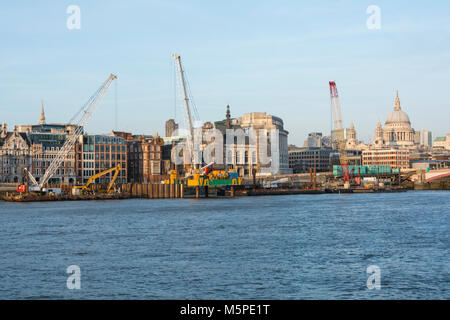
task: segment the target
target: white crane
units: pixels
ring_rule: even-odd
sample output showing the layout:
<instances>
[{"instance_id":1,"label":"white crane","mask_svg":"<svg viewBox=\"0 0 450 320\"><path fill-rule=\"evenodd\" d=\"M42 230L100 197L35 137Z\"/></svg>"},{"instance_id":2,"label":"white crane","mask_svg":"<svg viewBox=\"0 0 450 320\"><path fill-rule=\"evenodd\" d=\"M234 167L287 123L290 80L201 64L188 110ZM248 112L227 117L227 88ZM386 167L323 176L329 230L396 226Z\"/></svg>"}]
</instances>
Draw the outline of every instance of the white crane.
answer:
<instances>
[{"instance_id":1,"label":"white crane","mask_svg":"<svg viewBox=\"0 0 450 320\"><path fill-rule=\"evenodd\" d=\"M176 65L175 65L177 73L177 79L179 84L182 88L182 93L181 91L182 99L184 102L184 108L185 124L187 128L188 132L187 147L191 157L191 163L193 168L195 167L194 162L194 129L193 118L191 110L190 101L188 94L187 82L185 77L185 73L181 61L181 56L175 53L172 57L176 60Z\"/></svg>"},{"instance_id":2,"label":"white crane","mask_svg":"<svg viewBox=\"0 0 450 320\"><path fill-rule=\"evenodd\" d=\"M83 115L76 125L75 130L70 133L60 150L50 164L41 180L40 180L39 185L29 171L28 173L35 188L41 191L43 187L55 173L74 146L79 137L83 134L83 129L108 90L112 82L118 78L114 75L112 73L99 89L93 94L82 108Z\"/></svg>"}]
</instances>

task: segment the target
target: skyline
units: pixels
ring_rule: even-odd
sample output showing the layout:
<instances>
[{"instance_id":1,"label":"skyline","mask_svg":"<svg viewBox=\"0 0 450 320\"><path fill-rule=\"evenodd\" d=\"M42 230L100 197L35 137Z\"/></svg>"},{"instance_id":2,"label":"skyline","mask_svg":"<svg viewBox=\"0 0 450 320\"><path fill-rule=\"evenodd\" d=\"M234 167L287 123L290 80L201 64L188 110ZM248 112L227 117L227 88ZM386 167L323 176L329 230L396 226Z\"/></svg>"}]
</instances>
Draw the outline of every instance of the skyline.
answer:
<instances>
[{"instance_id":1,"label":"skyline","mask_svg":"<svg viewBox=\"0 0 450 320\"><path fill-rule=\"evenodd\" d=\"M395 93L398 89L402 108L409 116L414 130L432 130L433 137L447 135L450 115L445 87L450 64L449 43L450 27L447 23L450 5L444 2L429 4L379 1L375 4L381 8L382 30L368 30L366 26L368 2L334 1L306 6L292 1L283 1L276 5L263 1L244 3L230 2L225 5L201 1L189 4L178 1L165 1L114 3L77 1L81 11L81 30L68 30L66 26L68 1L57 5L45 0L39 7L25 7L12 3L5 4L2 11L9 14L0 18L0 34L5 41L0 55L1 121L13 125L38 123L41 103L43 99L47 123L66 123L111 72L118 75L118 128L114 128L114 85L86 128L88 132L102 134L115 129L141 134L163 133L166 119L174 118L174 83L172 53L178 53L182 56L196 106L203 121L224 120L226 104L230 104L232 118L251 112L265 112L280 117L289 133L289 144L301 145L309 132L330 133L331 117L328 81L336 81L340 97L344 126L349 127L354 122L360 140L369 141L379 120L383 123L394 107ZM176 120L180 123L182 111L178 108Z\"/></svg>"}]
</instances>

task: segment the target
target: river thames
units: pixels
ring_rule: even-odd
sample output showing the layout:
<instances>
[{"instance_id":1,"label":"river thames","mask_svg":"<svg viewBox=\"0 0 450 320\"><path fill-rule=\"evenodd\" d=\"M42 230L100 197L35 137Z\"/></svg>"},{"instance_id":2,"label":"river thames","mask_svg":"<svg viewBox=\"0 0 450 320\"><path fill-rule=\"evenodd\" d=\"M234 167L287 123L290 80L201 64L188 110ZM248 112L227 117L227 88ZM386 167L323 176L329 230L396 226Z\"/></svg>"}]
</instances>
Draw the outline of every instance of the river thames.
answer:
<instances>
[{"instance_id":1,"label":"river thames","mask_svg":"<svg viewBox=\"0 0 450 320\"><path fill-rule=\"evenodd\" d=\"M338 194L244 197L221 199L197 199L90 201L26 203L0 203L0 299L450 299L450 191L411 191L406 193L366 194ZM65 284L69 275L65 272L69 265L78 265L81 271L81 289L69 290ZM380 289L367 289L368 266L377 266L380 271Z\"/></svg>"}]
</instances>

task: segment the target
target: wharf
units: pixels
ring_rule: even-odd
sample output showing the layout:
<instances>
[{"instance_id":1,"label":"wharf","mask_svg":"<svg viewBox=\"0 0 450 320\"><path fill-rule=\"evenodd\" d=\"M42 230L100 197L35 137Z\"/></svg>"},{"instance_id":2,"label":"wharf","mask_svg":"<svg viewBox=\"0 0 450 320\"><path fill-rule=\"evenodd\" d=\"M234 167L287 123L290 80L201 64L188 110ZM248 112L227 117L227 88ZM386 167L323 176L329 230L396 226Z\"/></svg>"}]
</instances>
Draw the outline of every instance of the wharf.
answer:
<instances>
[{"instance_id":1,"label":"wharf","mask_svg":"<svg viewBox=\"0 0 450 320\"><path fill-rule=\"evenodd\" d=\"M271 189L260 189L250 190L247 192L247 196L255 196L276 195L286 195L305 194L323 194L327 192L322 190L308 189L289 189L277 188L273 188Z\"/></svg>"},{"instance_id":2,"label":"wharf","mask_svg":"<svg viewBox=\"0 0 450 320\"><path fill-rule=\"evenodd\" d=\"M330 189L326 189L327 194L328 193L389 193L400 192L404 192L408 191L408 188L400 186L394 186L396 187L382 188L359 188L361 187L346 189L342 188Z\"/></svg>"},{"instance_id":3,"label":"wharf","mask_svg":"<svg viewBox=\"0 0 450 320\"><path fill-rule=\"evenodd\" d=\"M6 195L2 197L3 200L9 202L30 202L53 201L67 201L90 200L113 200L128 199L132 197L128 194L123 193L121 194L104 194L82 195L75 196L71 195L40 195L40 196L28 194L29 195Z\"/></svg>"},{"instance_id":4,"label":"wharf","mask_svg":"<svg viewBox=\"0 0 450 320\"><path fill-rule=\"evenodd\" d=\"M135 198L160 199L165 199L200 197L199 187L194 190L190 190L185 194L184 189L181 184L177 187L166 185L149 185L144 186L140 185L134 185L130 187L124 187L125 192L108 194L106 193L98 193L74 196L69 194L57 195L13 194L9 193L1 198L5 201L12 202L30 202L53 201L67 201L90 200L115 200ZM241 189L219 192L217 189L215 197L254 196L281 195L314 194L337 193L381 193L406 192L408 188L397 186L392 186L388 188L361 188L359 187L347 189L342 188L324 189L279 188L257 189L245 190ZM206 188L203 197L208 198L208 191Z\"/></svg>"}]
</instances>

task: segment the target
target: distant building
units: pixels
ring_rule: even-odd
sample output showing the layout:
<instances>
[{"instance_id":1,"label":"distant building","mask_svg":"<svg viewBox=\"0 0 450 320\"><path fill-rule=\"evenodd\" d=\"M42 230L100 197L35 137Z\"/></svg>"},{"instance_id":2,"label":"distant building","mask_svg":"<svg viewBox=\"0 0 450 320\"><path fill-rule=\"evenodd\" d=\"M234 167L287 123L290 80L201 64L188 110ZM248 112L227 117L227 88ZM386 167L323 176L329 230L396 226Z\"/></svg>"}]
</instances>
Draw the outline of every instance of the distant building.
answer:
<instances>
[{"instance_id":1,"label":"distant building","mask_svg":"<svg viewBox=\"0 0 450 320\"><path fill-rule=\"evenodd\" d=\"M446 145L446 137L436 137L433 143L433 148L436 148L445 149Z\"/></svg>"},{"instance_id":2,"label":"distant building","mask_svg":"<svg viewBox=\"0 0 450 320\"><path fill-rule=\"evenodd\" d=\"M164 140L157 135L153 138L142 142L142 175L138 179L145 183L148 182L160 182L164 177L166 175L169 168L165 166L167 166L167 162L164 162L163 156L164 144Z\"/></svg>"},{"instance_id":3,"label":"distant building","mask_svg":"<svg viewBox=\"0 0 450 320\"><path fill-rule=\"evenodd\" d=\"M450 150L450 134L447 134L446 137L438 137L434 140L433 144L433 148L445 150Z\"/></svg>"},{"instance_id":4,"label":"distant building","mask_svg":"<svg viewBox=\"0 0 450 320\"><path fill-rule=\"evenodd\" d=\"M382 128L379 122L375 132L374 148L402 148L404 149L414 147L416 137L414 129L411 127L411 123L408 115L401 108L399 96L397 91L394 108L394 109L387 117L384 128Z\"/></svg>"},{"instance_id":5,"label":"distant building","mask_svg":"<svg viewBox=\"0 0 450 320\"><path fill-rule=\"evenodd\" d=\"M31 143L26 134L15 131L13 132L7 132L7 127L5 123L2 127L0 134L0 182L21 183L25 183L27 178L27 174L25 169L30 170L31 164Z\"/></svg>"},{"instance_id":6,"label":"distant building","mask_svg":"<svg viewBox=\"0 0 450 320\"><path fill-rule=\"evenodd\" d=\"M330 156L333 151L332 149L322 148L300 148L289 150L289 165L293 172L294 173L305 173L312 169L316 168L316 172L323 172L330 171Z\"/></svg>"},{"instance_id":7,"label":"distant building","mask_svg":"<svg viewBox=\"0 0 450 320\"><path fill-rule=\"evenodd\" d=\"M322 140L322 147L328 148L332 148L333 146L332 140L332 136L330 135L326 136L323 136L321 140Z\"/></svg>"},{"instance_id":8,"label":"distant building","mask_svg":"<svg viewBox=\"0 0 450 320\"><path fill-rule=\"evenodd\" d=\"M68 135L78 128L76 125L68 124L47 124L45 119L44 108L42 103L39 124L35 125L15 125L13 132L8 132L6 124L1 127L0 134L0 154L2 159L0 159L0 168L1 176L0 180L10 182L24 183L29 179L25 169L26 169L33 175L37 182L40 181L53 160L60 151L66 140ZM48 182L50 184L63 184L74 183L76 178L75 147L68 154L54 174Z\"/></svg>"},{"instance_id":9,"label":"distant building","mask_svg":"<svg viewBox=\"0 0 450 320\"><path fill-rule=\"evenodd\" d=\"M277 142L278 146L276 151L277 155L278 168L276 172L272 172L271 163L265 164L260 161L259 156L259 144L255 145L250 143L247 135L243 144L241 144L237 141L231 144L231 148L224 150L224 156L223 163L228 163L228 167L237 169L241 176L251 176L254 168L257 175L278 174L288 174L293 172L289 167L288 146L288 136L289 132L284 129L283 120L275 116L270 115L266 113L256 112L245 114L241 117L237 118L231 118L229 106L227 106L226 120L216 122L210 126L223 132L224 136L224 144L226 144L226 129L232 129L237 130L241 129L248 134L251 129L255 130L259 141L259 129L271 131L272 130L278 130ZM270 136L267 145L267 156L274 161L271 148Z\"/></svg>"},{"instance_id":10,"label":"distant building","mask_svg":"<svg viewBox=\"0 0 450 320\"><path fill-rule=\"evenodd\" d=\"M304 147L311 148L321 148L322 146L322 133L320 132L311 132L313 133L309 133L307 139L304 144Z\"/></svg>"},{"instance_id":11,"label":"distant building","mask_svg":"<svg viewBox=\"0 0 450 320\"><path fill-rule=\"evenodd\" d=\"M174 119L170 119L166 121L165 126L165 133L166 137L170 137L174 135L173 134L179 127L179 126L175 121Z\"/></svg>"},{"instance_id":12,"label":"distant building","mask_svg":"<svg viewBox=\"0 0 450 320\"><path fill-rule=\"evenodd\" d=\"M25 133L42 133L65 134L70 134L77 129L78 126L74 124L64 124L46 123L43 104L41 106L41 110L39 124L33 125L34 124L28 125L17 125L13 128L18 132Z\"/></svg>"},{"instance_id":13,"label":"distant building","mask_svg":"<svg viewBox=\"0 0 450 320\"><path fill-rule=\"evenodd\" d=\"M420 131L416 131L414 135L414 144L419 145L421 144L421 133Z\"/></svg>"},{"instance_id":14,"label":"distant building","mask_svg":"<svg viewBox=\"0 0 450 320\"><path fill-rule=\"evenodd\" d=\"M31 144L31 155L32 161L31 172L38 183L41 180L54 158L57 156L67 139L67 134L62 132L61 133L41 132L29 132L27 135ZM66 156L60 166L56 171L54 175L49 179L48 184L71 184L75 183L76 179L75 146Z\"/></svg>"},{"instance_id":15,"label":"distant building","mask_svg":"<svg viewBox=\"0 0 450 320\"><path fill-rule=\"evenodd\" d=\"M171 166L170 158L170 154L172 143L166 143L163 138L158 135L154 136L150 135L132 135L131 133L123 132L113 132L127 138L126 142L127 146L128 162L128 181L132 183L139 183L160 182L166 178Z\"/></svg>"},{"instance_id":16,"label":"distant building","mask_svg":"<svg viewBox=\"0 0 450 320\"><path fill-rule=\"evenodd\" d=\"M362 153L362 165L374 165L372 166L381 165L388 165L392 168L396 168L403 169L409 168L410 154L409 150L393 149L381 149L377 150L373 149L371 150L364 150Z\"/></svg>"},{"instance_id":17,"label":"distant building","mask_svg":"<svg viewBox=\"0 0 450 320\"><path fill-rule=\"evenodd\" d=\"M428 147L432 147L433 146L432 133L431 131L423 130L420 133L420 145Z\"/></svg>"},{"instance_id":18,"label":"distant building","mask_svg":"<svg viewBox=\"0 0 450 320\"><path fill-rule=\"evenodd\" d=\"M5 123L2 125L0 125L0 139L2 139L6 138L7 132L8 134L7 128L7 124Z\"/></svg>"},{"instance_id":19,"label":"distant building","mask_svg":"<svg viewBox=\"0 0 450 320\"><path fill-rule=\"evenodd\" d=\"M333 140L334 141L332 142L337 141L347 140L347 128L344 128L340 129L336 129L332 130L331 136Z\"/></svg>"}]
</instances>

